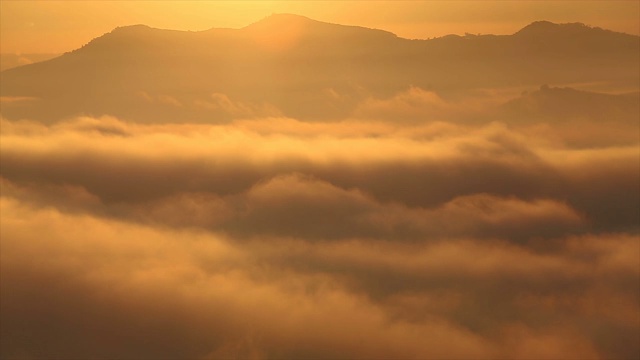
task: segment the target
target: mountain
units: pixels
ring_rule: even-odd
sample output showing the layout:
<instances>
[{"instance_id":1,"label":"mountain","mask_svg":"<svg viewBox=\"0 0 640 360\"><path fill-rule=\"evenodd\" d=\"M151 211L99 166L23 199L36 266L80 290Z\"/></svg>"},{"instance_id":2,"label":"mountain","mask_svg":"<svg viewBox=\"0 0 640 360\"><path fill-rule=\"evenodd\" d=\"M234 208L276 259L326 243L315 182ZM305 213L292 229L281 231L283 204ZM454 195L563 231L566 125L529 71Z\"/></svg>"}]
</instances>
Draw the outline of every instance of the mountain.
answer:
<instances>
[{"instance_id":1,"label":"mountain","mask_svg":"<svg viewBox=\"0 0 640 360\"><path fill-rule=\"evenodd\" d=\"M197 32L154 29L143 25L121 27L93 40L81 48L51 60L5 70L0 75L0 95L4 98L29 98L3 104L2 116L10 119L27 118L48 122L80 114L97 115L107 114L142 122L164 122L187 121L219 122L241 117L285 115L305 120L338 119L349 115L363 99L389 97L412 86L439 92L464 91L480 88L538 86L542 83L612 82L639 79L640 37L574 24L532 23L514 35L449 36L428 40L412 40L400 38L386 31L325 23L295 15L278 14L240 29L213 29Z\"/></svg>"},{"instance_id":2,"label":"mountain","mask_svg":"<svg viewBox=\"0 0 640 360\"><path fill-rule=\"evenodd\" d=\"M498 120L508 124L512 128L523 130L531 136L549 141L556 141L572 148L594 149L614 146L636 146L640 140L640 133L637 128L640 117L640 95L638 91L616 94L592 92L563 87L551 87L544 85L538 90L524 93L520 96L508 101L489 113L484 120L485 122Z\"/></svg>"},{"instance_id":3,"label":"mountain","mask_svg":"<svg viewBox=\"0 0 640 360\"><path fill-rule=\"evenodd\" d=\"M617 124L624 123L636 125L638 121L638 114L640 114L640 93L636 92L621 94L607 94L582 91L570 88L550 87L545 85L538 90L509 101L501 107L501 117L533 122L550 121L556 123L566 121L578 120L582 121L587 120L596 121L602 124Z\"/></svg>"},{"instance_id":4,"label":"mountain","mask_svg":"<svg viewBox=\"0 0 640 360\"><path fill-rule=\"evenodd\" d=\"M0 71L7 69L16 67L24 65L47 60L60 56L60 54L39 53L21 54L16 54L4 53L0 55Z\"/></svg>"},{"instance_id":5,"label":"mountain","mask_svg":"<svg viewBox=\"0 0 640 360\"><path fill-rule=\"evenodd\" d=\"M397 39L396 35L386 31L356 26L349 26L333 24L314 20L303 16L288 14L274 14L262 20L247 26L241 30L245 32L258 37L273 37L292 36L303 38L310 41L313 37L317 41L338 41L342 42L370 40L380 41L385 38L388 39Z\"/></svg>"}]
</instances>

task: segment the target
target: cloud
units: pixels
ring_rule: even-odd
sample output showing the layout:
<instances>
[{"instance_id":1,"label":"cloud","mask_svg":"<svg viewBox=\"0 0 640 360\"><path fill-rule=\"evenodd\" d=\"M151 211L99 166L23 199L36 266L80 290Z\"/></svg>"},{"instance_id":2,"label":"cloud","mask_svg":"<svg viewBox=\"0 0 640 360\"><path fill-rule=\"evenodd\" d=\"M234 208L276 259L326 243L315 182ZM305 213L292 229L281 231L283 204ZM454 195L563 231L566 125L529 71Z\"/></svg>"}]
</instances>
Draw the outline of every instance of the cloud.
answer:
<instances>
[{"instance_id":1,"label":"cloud","mask_svg":"<svg viewBox=\"0 0 640 360\"><path fill-rule=\"evenodd\" d=\"M396 122L401 121L409 124L439 121L448 121L468 123L477 123L485 120L494 113L494 109L514 96L514 89L501 91L492 89L482 89L471 91L453 93L445 95L415 86L411 86L407 89L387 98L378 98L370 97L360 102L354 110L354 116L358 118L383 120Z\"/></svg>"},{"instance_id":2,"label":"cloud","mask_svg":"<svg viewBox=\"0 0 640 360\"><path fill-rule=\"evenodd\" d=\"M3 211L32 216L32 226L27 228L15 217L3 217L3 237L11 239L3 247L3 287L14 290L3 301L3 327L13 329L8 338L3 336L3 350L8 357L11 350L24 346L23 351L35 351L31 355L51 354L64 357L93 356L98 352L118 357L145 356L149 357L180 356L197 357L239 355L275 355L284 350L288 356L315 356L367 353L406 357L429 353L436 340L424 342L420 334L446 334L450 347L462 340L469 348L459 350L461 356L485 348L475 336L445 321L432 324L386 323L384 314L376 305L348 293L332 280L291 274L268 273L261 279L259 265L210 235L198 236L192 233L159 232L151 229L60 214L54 211L32 211L3 200ZM32 334L44 346L31 350L20 339L35 323L43 321L49 325L49 331ZM43 272L30 271L36 260ZM45 230L53 236L45 239L37 235ZM299 285L317 287L313 290L298 289ZM14 317L18 313L33 314L28 317ZM50 300L41 303L42 296ZM74 231L64 230L73 225ZM35 287L45 281L48 285Z\"/></svg>"},{"instance_id":3,"label":"cloud","mask_svg":"<svg viewBox=\"0 0 640 360\"><path fill-rule=\"evenodd\" d=\"M53 209L40 209L2 198L2 313L3 340L3 356L94 357L98 354L119 358L179 356L198 357L330 357L383 355L404 358L419 358L455 355L464 359L478 356L524 358L534 353L544 359L573 354L582 358L598 358L606 351L626 351L631 355L637 348L628 335L638 331L638 311L632 290L619 279L638 280L636 239L632 236L574 238L564 250L549 254L537 253L503 243L463 240L429 245L381 243L375 247L363 239L336 243L310 243L303 240L274 239L239 245L229 241L224 235L182 230L168 230L86 216L66 214ZM607 328L615 332L603 338L596 329ZM588 321L592 327L578 326L579 321Z\"/></svg>"},{"instance_id":4,"label":"cloud","mask_svg":"<svg viewBox=\"0 0 640 360\"><path fill-rule=\"evenodd\" d=\"M265 102L260 104L246 103L238 101L234 101L224 94L220 93L212 93L208 99L197 99L192 102L197 107L203 108L214 112L228 115L234 118L248 118L255 117L276 116L280 115L280 111L274 106Z\"/></svg>"},{"instance_id":5,"label":"cloud","mask_svg":"<svg viewBox=\"0 0 640 360\"><path fill-rule=\"evenodd\" d=\"M285 119L274 121L285 128L246 121L224 125L136 125L109 118L84 118L47 127L36 123L2 121L2 178L30 199L81 211L91 209L99 214L183 226L220 229L250 236L250 229L321 238L336 238L356 236L428 239L449 235L503 236L518 242L537 237L548 238L570 233L634 231L637 227L640 173L636 146L618 146L595 149L568 148L539 141L498 123L475 127L430 125L411 127L383 125L368 135L356 135L362 124L355 122L311 125ZM272 218L293 216L300 222L274 222ZM92 199L90 205L77 199ZM68 196L70 191L84 196Z\"/></svg>"},{"instance_id":6,"label":"cloud","mask_svg":"<svg viewBox=\"0 0 640 360\"><path fill-rule=\"evenodd\" d=\"M238 120L223 124L135 124L112 117L81 117L52 125L3 119L0 129L0 177L1 357L6 358L368 358L608 358L632 358L639 353L640 318L638 224L640 194L637 144L611 144L590 148L530 136L531 129L497 122L482 124L348 120L310 123L276 116L266 118Z\"/></svg>"}]
</instances>

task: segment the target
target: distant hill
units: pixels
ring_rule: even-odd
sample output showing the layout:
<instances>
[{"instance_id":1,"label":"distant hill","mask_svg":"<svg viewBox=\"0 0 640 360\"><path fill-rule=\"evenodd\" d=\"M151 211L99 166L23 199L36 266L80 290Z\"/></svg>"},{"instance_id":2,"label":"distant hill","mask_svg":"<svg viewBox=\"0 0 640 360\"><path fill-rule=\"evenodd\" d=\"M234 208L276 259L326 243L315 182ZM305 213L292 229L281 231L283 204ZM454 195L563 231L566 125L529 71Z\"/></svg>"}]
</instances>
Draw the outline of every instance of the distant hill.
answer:
<instances>
[{"instance_id":1,"label":"distant hill","mask_svg":"<svg viewBox=\"0 0 640 360\"><path fill-rule=\"evenodd\" d=\"M635 92L619 94L608 94L583 91L570 88L551 87L544 85L538 90L526 93L505 103L489 115L484 121L497 120L506 123L513 127L532 130L538 138L554 139L574 148L593 148L617 145L626 146L637 144L640 139L640 92Z\"/></svg>"},{"instance_id":2,"label":"distant hill","mask_svg":"<svg viewBox=\"0 0 640 360\"><path fill-rule=\"evenodd\" d=\"M640 37L589 27L582 24L559 24L536 22L511 35L448 36L429 40L407 40L386 31L318 22L301 16L280 14L271 16L241 29L216 29L194 32L155 29L142 25L122 27L93 40L81 48L51 60L6 70L1 73L0 96L38 98L27 102L13 102L3 105L2 116L12 119L28 118L49 122L80 114L97 115L108 114L140 122L164 122L187 121L219 122L241 117L284 115L306 120L336 119L348 116L362 99L372 97L385 98L411 86L441 92L499 87L538 86L543 83L612 82L640 78Z\"/></svg>"},{"instance_id":3,"label":"distant hill","mask_svg":"<svg viewBox=\"0 0 640 360\"><path fill-rule=\"evenodd\" d=\"M601 124L638 123L640 111L640 93L636 92L616 95L589 92L568 88L542 86L539 90L524 95L508 102L501 107L501 113L503 117L523 121L551 121L558 122L574 120L591 120L600 122Z\"/></svg>"},{"instance_id":4,"label":"distant hill","mask_svg":"<svg viewBox=\"0 0 640 360\"><path fill-rule=\"evenodd\" d=\"M60 56L60 54L37 53L23 54L16 54L2 53L0 56L0 71L24 65L33 63L40 62L54 58Z\"/></svg>"}]
</instances>

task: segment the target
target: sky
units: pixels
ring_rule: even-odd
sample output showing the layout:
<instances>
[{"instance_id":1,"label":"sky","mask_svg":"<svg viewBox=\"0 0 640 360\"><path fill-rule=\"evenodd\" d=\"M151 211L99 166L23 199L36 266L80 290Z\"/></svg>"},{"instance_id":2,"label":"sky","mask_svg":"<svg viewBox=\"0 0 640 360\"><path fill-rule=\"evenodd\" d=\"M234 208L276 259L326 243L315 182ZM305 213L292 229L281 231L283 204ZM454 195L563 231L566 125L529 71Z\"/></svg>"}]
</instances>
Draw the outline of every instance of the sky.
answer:
<instances>
[{"instance_id":1,"label":"sky","mask_svg":"<svg viewBox=\"0 0 640 360\"><path fill-rule=\"evenodd\" d=\"M168 29L197 31L217 27L240 28L275 13L293 13L328 22L384 29L406 38L429 38L452 34L476 33L511 34L535 20L545 20L556 22L582 22L590 25L633 34L640 34L640 3L635 1L391 1L366 2L362 1L229 1L31 1L1 0L0 5L0 53L24 54L31 53L60 53L73 50L118 26L139 24Z\"/></svg>"}]
</instances>

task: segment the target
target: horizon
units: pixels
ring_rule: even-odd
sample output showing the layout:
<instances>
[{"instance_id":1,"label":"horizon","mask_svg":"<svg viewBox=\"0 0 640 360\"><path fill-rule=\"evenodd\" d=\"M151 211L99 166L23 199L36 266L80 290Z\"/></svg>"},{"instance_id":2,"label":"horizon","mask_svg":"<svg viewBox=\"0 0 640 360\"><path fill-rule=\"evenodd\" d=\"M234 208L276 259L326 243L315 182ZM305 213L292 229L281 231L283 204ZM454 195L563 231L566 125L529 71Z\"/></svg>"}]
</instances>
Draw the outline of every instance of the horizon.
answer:
<instances>
[{"instance_id":1,"label":"horizon","mask_svg":"<svg viewBox=\"0 0 640 360\"><path fill-rule=\"evenodd\" d=\"M426 39L454 34L461 35L465 33L480 34L508 35L535 21L545 20L555 23L570 23L579 22L591 26L640 36L640 4L632 1L610 1L605 3L589 1L555 1L551 5L532 1L513 3L499 1L467 2L376 2L377 8L372 8L367 3L303 2L195 2L177 3L169 1L147 2L59 1L55 2L31 1L27 2L3 1L0 5L0 40L3 45L0 54L39 54L68 52L95 38L120 26L143 24L154 28L187 31L202 31L214 28L241 28L274 14L293 14L324 22L352 26L359 26L388 31L406 39ZM48 42L39 41L47 33ZM475 21L471 14L476 14Z\"/></svg>"},{"instance_id":2,"label":"horizon","mask_svg":"<svg viewBox=\"0 0 640 360\"><path fill-rule=\"evenodd\" d=\"M421 40L426 41L444 38L452 36L458 36L462 37L471 35L476 36L490 35L495 36L511 36L534 24L545 23L549 23L555 25L581 25L593 29L600 29L640 37L640 29L638 34L627 33L601 27L582 22L555 22L543 19L535 20L519 27L513 33L505 34L479 33L476 34L467 32L455 33L450 33L439 36L426 38L409 38L403 37L386 29L376 28L371 28L359 25L335 23L319 20L303 15L291 13L273 13L262 18L245 25L237 28L215 27L195 31L191 30L174 29L154 27L143 23L123 25L119 25L105 33L90 39L79 47L58 53L35 52L31 53L17 53L3 52L0 48L0 71L36 62L48 60L73 51L83 47L92 41L108 34L118 29L139 26L143 26L151 29L160 30L166 30L192 33L196 33L219 30L240 30L265 21L275 16L283 16L283 15L303 18L313 22L349 27L354 27L372 30L381 30L393 34L399 38L410 40Z\"/></svg>"}]
</instances>

